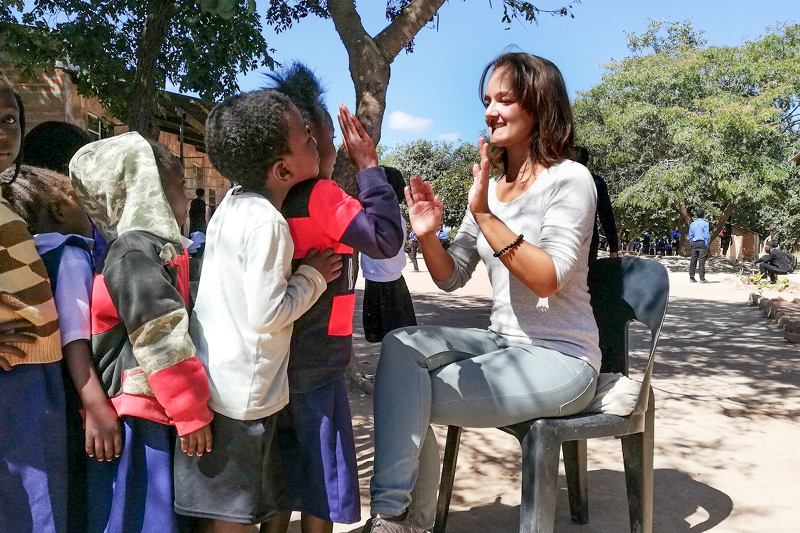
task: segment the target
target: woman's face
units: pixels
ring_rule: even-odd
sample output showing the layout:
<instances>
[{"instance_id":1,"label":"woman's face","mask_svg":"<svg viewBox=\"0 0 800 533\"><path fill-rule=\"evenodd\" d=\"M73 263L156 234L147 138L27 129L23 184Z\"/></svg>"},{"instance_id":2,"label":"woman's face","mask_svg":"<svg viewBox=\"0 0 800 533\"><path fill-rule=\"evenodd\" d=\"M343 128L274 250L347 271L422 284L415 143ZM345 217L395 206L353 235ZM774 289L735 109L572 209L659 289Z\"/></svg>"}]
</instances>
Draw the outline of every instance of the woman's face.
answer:
<instances>
[{"instance_id":1,"label":"woman's face","mask_svg":"<svg viewBox=\"0 0 800 533\"><path fill-rule=\"evenodd\" d=\"M18 156L20 148L21 138L21 132L19 120L19 109L14 95L10 87L0 82L0 172L10 167Z\"/></svg>"},{"instance_id":2,"label":"woman's face","mask_svg":"<svg viewBox=\"0 0 800 533\"><path fill-rule=\"evenodd\" d=\"M535 117L523 108L513 90L512 73L505 67L500 67L493 72L488 81L484 98L484 103L486 107L485 120L490 132L490 143L494 146L507 148L522 145L529 145L536 122Z\"/></svg>"}]
</instances>

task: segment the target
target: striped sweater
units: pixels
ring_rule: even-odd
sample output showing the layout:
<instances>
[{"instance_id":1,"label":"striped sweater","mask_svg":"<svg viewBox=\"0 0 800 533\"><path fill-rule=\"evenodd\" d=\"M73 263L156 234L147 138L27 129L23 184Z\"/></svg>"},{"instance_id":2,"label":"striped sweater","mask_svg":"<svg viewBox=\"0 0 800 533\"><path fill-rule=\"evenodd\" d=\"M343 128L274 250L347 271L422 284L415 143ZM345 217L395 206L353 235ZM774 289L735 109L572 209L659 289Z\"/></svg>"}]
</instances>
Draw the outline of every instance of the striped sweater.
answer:
<instances>
[{"instance_id":1,"label":"striped sweater","mask_svg":"<svg viewBox=\"0 0 800 533\"><path fill-rule=\"evenodd\" d=\"M21 318L30 321L35 327L26 329L37 338L34 344L17 344L28 355L23 358L10 355L4 355L11 365L51 363L61 359L61 341L58 326L56 309L46 269L36 249L34 241L24 221L12 211L8 203L0 196L0 324Z\"/></svg>"}]
</instances>

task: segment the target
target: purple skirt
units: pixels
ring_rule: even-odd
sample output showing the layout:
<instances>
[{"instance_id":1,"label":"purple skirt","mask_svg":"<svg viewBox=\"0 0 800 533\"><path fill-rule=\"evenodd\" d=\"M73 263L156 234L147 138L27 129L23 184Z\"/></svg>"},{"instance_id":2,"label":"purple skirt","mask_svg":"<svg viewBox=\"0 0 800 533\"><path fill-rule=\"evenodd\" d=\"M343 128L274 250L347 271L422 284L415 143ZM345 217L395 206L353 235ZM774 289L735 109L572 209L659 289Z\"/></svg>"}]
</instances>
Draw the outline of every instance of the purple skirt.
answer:
<instances>
[{"instance_id":1,"label":"purple skirt","mask_svg":"<svg viewBox=\"0 0 800 533\"><path fill-rule=\"evenodd\" d=\"M45 364L17 365L7 372L0 369L0 533L60 533L65 531L67 516L66 495L67 485L65 404L61 362Z\"/></svg>"},{"instance_id":2,"label":"purple skirt","mask_svg":"<svg viewBox=\"0 0 800 533\"><path fill-rule=\"evenodd\" d=\"M343 377L307 393L290 393L290 404L279 414L278 428L282 462L288 485L287 511L299 511L330 522L350 524L360 521L360 499L355 448L350 409L345 381Z\"/></svg>"},{"instance_id":3,"label":"purple skirt","mask_svg":"<svg viewBox=\"0 0 800 533\"><path fill-rule=\"evenodd\" d=\"M176 438L175 428L140 418L123 417L124 444L121 457L110 462L101 462L91 459L87 460L87 483L88 533L178 533L178 518L173 509L173 457Z\"/></svg>"}]
</instances>

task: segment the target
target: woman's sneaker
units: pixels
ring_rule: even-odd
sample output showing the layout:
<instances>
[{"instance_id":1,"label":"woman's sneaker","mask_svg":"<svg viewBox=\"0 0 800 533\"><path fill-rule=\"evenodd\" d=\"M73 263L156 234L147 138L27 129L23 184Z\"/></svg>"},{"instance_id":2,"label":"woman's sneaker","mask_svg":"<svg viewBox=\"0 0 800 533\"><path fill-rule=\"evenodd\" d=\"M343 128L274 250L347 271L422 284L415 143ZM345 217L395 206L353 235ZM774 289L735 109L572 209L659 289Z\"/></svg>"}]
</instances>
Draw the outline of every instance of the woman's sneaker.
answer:
<instances>
[{"instance_id":1,"label":"woman's sneaker","mask_svg":"<svg viewBox=\"0 0 800 533\"><path fill-rule=\"evenodd\" d=\"M390 520L374 517L369 519L362 530L362 533L425 533L422 527L419 526L414 516L412 511L408 511L402 520Z\"/></svg>"}]
</instances>

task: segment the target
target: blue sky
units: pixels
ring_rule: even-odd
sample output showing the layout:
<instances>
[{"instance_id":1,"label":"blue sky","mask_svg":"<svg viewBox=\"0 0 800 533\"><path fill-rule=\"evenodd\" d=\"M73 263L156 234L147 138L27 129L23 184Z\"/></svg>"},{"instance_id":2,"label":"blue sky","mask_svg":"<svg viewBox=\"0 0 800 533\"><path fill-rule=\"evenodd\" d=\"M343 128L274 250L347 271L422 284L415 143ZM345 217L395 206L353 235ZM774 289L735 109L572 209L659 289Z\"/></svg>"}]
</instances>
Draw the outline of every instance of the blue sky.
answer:
<instances>
[{"instance_id":1,"label":"blue sky","mask_svg":"<svg viewBox=\"0 0 800 533\"><path fill-rule=\"evenodd\" d=\"M415 51L409 55L402 51L393 63L380 144L390 146L420 138L474 141L483 127L483 108L478 98L478 80L484 66L510 45L549 59L562 70L571 96L598 83L603 73L602 63L627 56L625 32L643 33L652 18L678 21L690 18L696 30L704 31L709 45L738 45L745 39L756 39L777 22L800 22L800 10L796 0L692 0L584 0L573 8L574 18L543 15L537 24L514 22L510 25L501 24L501 0L494 0L492 10L489 0L448 0L440 10L438 30L428 27L422 29L415 40ZM276 60L285 64L298 60L310 65L327 86L326 104L332 111L340 101L354 108L355 96L348 69L347 55L331 21L308 17L286 32L277 34L270 28L265 28L265 36ZM357 5L364 27L374 36L386 25L384 0L361 0ZM242 90L261 88L265 82L261 72L239 76ZM537 5L544 10L558 8L563 4L542 0ZM257 7L262 14L268 3L260 0Z\"/></svg>"}]
</instances>

